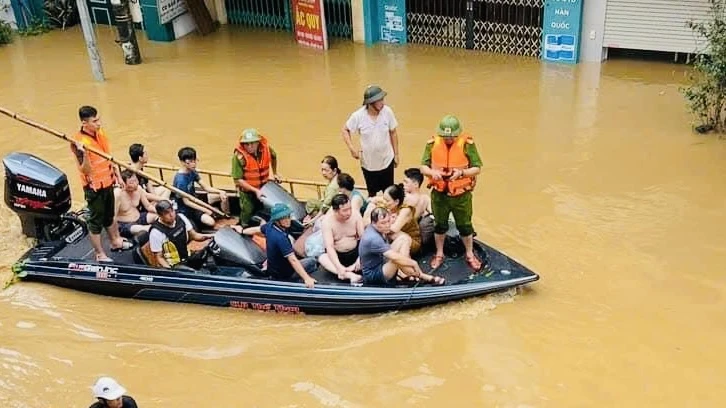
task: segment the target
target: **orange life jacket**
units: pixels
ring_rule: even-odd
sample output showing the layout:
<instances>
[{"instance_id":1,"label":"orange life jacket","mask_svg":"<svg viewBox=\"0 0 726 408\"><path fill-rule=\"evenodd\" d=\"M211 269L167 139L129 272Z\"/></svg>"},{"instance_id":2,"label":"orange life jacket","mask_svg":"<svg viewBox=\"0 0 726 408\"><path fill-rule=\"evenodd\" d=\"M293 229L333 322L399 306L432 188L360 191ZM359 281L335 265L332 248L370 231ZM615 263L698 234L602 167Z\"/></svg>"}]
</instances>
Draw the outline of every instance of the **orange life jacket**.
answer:
<instances>
[{"instance_id":1,"label":"orange life jacket","mask_svg":"<svg viewBox=\"0 0 726 408\"><path fill-rule=\"evenodd\" d=\"M242 144L238 143L234 150L238 159L243 159L245 164L244 169L243 180L256 188L261 188L269 179L269 170L271 163L271 155L268 143L266 138L262 136L258 147L260 155L259 161L255 156L248 153Z\"/></svg>"},{"instance_id":2,"label":"orange life jacket","mask_svg":"<svg viewBox=\"0 0 726 408\"><path fill-rule=\"evenodd\" d=\"M447 146L442 136L435 136L428 142L433 144L431 151L431 168L434 170L440 170L444 175L445 180L434 180L429 177L429 186L439 192L448 194L450 196L458 196L472 190L475 186L476 182L476 177L463 176L453 181L447 179L452 173L454 169L458 169L463 170L469 168L469 160L465 153L465 145L474 143L473 138L466 134L462 133L451 146Z\"/></svg>"},{"instance_id":3,"label":"orange life jacket","mask_svg":"<svg viewBox=\"0 0 726 408\"><path fill-rule=\"evenodd\" d=\"M84 188L88 187L95 191L108 187L113 186L115 182L115 176L112 162L94 153L87 151L87 158L90 162L91 169L91 173L87 175L81 171L81 164L76 161L82 183ZM110 154L110 148L108 140L103 130L99 129L94 137L80 130L75 136L75 141L82 143L85 146Z\"/></svg>"}]
</instances>

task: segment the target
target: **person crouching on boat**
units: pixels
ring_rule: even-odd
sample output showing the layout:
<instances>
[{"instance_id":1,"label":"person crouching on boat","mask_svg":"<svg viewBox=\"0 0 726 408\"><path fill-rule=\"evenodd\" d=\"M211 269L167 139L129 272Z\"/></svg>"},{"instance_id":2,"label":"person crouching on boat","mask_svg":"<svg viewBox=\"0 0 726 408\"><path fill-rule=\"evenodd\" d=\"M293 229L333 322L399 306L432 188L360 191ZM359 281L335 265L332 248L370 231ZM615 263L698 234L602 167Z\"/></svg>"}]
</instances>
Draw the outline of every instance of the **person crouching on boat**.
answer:
<instances>
[{"instance_id":1,"label":"person crouching on boat","mask_svg":"<svg viewBox=\"0 0 726 408\"><path fill-rule=\"evenodd\" d=\"M250 128L243 131L238 143L234 149L231 166L231 174L238 191L240 209L239 222L243 225L248 224L254 213L262 208L261 200L263 196L261 189L271 178L279 183L280 178L277 172L277 155L275 151L269 144L266 138L255 129Z\"/></svg>"},{"instance_id":2,"label":"person crouching on boat","mask_svg":"<svg viewBox=\"0 0 726 408\"><path fill-rule=\"evenodd\" d=\"M420 188L424 180L424 177L419 168L409 168L404 171L403 188L404 186L405 196L404 203L414 207L416 211L416 220L431 213L431 199L429 195L421 192Z\"/></svg>"},{"instance_id":3,"label":"person crouching on boat","mask_svg":"<svg viewBox=\"0 0 726 408\"><path fill-rule=\"evenodd\" d=\"M403 275L419 279L429 283L444 284L445 280L441 277L427 274L422 271L418 263L408 255L408 248L410 244L410 236L402 234L389 244L386 238L390 233L392 214L384 207L375 207L370 213L371 222L365 229L359 245L359 253L363 279L364 284L386 285L392 283L400 271Z\"/></svg>"},{"instance_id":4,"label":"person crouching on boat","mask_svg":"<svg viewBox=\"0 0 726 408\"><path fill-rule=\"evenodd\" d=\"M363 215L367 207L367 200L360 191L355 188L355 180L349 173L339 173L338 178L339 192L346 195L350 200L353 212Z\"/></svg>"},{"instance_id":5,"label":"person crouching on boat","mask_svg":"<svg viewBox=\"0 0 726 408\"><path fill-rule=\"evenodd\" d=\"M121 236L127 238L131 239L137 234L149 230L150 226L157 218L156 211L148 199L146 191L140 187L136 174L128 170L121 171L121 177L124 182L125 188L116 187L114 191L115 203L115 214Z\"/></svg>"},{"instance_id":6,"label":"person crouching on boat","mask_svg":"<svg viewBox=\"0 0 726 408\"><path fill-rule=\"evenodd\" d=\"M109 236L112 251L127 250L132 248L133 244L121 237L114 215L115 204L114 199L114 184L118 183L123 189L124 186L117 165L94 153L86 151L85 146L91 147L98 151L110 154L110 145L105 132L101 127L101 121L96 109L90 106L82 106L79 110L79 117L82 123L80 131L75 135L75 144L71 144L71 149L77 160L77 165L82 182L84 194L89 212L89 216L86 222L90 234L90 240L95 253L95 261L100 262L114 262L104 251L101 241L101 232L105 228Z\"/></svg>"},{"instance_id":7,"label":"person crouching on boat","mask_svg":"<svg viewBox=\"0 0 726 408\"><path fill-rule=\"evenodd\" d=\"M415 208L411 205L405 204L405 194L403 184L395 184L386 188L383 194L375 197L371 199L371 204L363 217L365 225L371 222L370 214L375 207L382 207L387 209L391 215L391 221L389 237L394 243L398 239L401 243L401 251L407 255L417 256L421 248L422 240Z\"/></svg>"},{"instance_id":8,"label":"person crouching on boat","mask_svg":"<svg viewBox=\"0 0 726 408\"><path fill-rule=\"evenodd\" d=\"M205 234L195 231L189 219L184 215L175 211L171 202L167 200L162 200L156 203L155 209L159 219L152 224L149 233L148 249L153 257L145 256L152 266L160 266L166 268L171 268L183 262L193 268L201 260L189 255L188 244L190 240L201 242L213 238L214 234Z\"/></svg>"},{"instance_id":9,"label":"person crouching on boat","mask_svg":"<svg viewBox=\"0 0 726 408\"><path fill-rule=\"evenodd\" d=\"M329 272L337 274L338 278L342 280L349 279L353 284L358 282L363 278L355 272L360 270L359 253L359 240L364 231L363 220L359 212L353 211L350 200L347 195L338 193L331 201L331 210L323 218L322 223L323 239L326 251L318 257L318 261Z\"/></svg>"},{"instance_id":10,"label":"person crouching on boat","mask_svg":"<svg viewBox=\"0 0 726 408\"><path fill-rule=\"evenodd\" d=\"M228 200L225 191L209 186L202 182L196 169L198 160L196 150L191 147L183 147L178 152L178 158L181 163L181 165L173 180L173 186L178 189L192 196L195 196L197 183L208 195L208 203L213 204L220 201L222 212L229 212ZM172 195L177 205L177 210L180 214L184 214L188 219L192 221L197 228L208 227L214 227L215 223L212 210L193 202L189 199L174 193Z\"/></svg>"},{"instance_id":11,"label":"person crouching on boat","mask_svg":"<svg viewBox=\"0 0 726 408\"><path fill-rule=\"evenodd\" d=\"M260 230L266 239L267 269L269 273L274 279L283 280L297 280L298 276L303 281L306 287L313 288L317 281L309 275L318 268L315 258L309 257L298 259L295 254L292 243L286 231L291 225L291 218L292 210L286 204L280 203L276 203L271 210L269 222L263 225Z\"/></svg>"},{"instance_id":12,"label":"person crouching on boat","mask_svg":"<svg viewBox=\"0 0 726 408\"><path fill-rule=\"evenodd\" d=\"M436 252L429 263L432 271L442 265L444 258L443 250L446 232L448 231L449 214L453 214L454 219L466 251L465 259L469 266L476 271L482 270L482 263L473 252L473 233L472 216L473 212L472 193L476 183L476 177L480 172L482 164L478 151L472 137L463 132L459 121L454 115L447 115L439 123L437 134L427 142L422 159L421 171L429 180L429 187L432 187L431 198L432 211L435 221L434 236Z\"/></svg>"},{"instance_id":13,"label":"person crouching on boat","mask_svg":"<svg viewBox=\"0 0 726 408\"><path fill-rule=\"evenodd\" d=\"M93 404L88 408L137 408L137 405L135 401L131 396L125 395L126 389L115 380L109 377L100 377L92 387L94 396L99 400Z\"/></svg>"}]
</instances>

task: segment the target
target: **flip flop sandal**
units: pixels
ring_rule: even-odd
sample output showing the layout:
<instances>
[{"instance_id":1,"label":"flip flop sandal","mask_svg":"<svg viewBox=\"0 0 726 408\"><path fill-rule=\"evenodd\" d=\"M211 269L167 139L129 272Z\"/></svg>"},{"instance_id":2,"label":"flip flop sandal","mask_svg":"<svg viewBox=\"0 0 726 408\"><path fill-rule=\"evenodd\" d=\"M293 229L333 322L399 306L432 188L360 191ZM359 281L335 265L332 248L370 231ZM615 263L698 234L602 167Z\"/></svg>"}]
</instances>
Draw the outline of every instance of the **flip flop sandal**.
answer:
<instances>
[{"instance_id":1,"label":"flip flop sandal","mask_svg":"<svg viewBox=\"0 0 726 408\"><path fill-rule=\"evenodd\" d=\"M482 264L480 260L475 256L469 256L471 257L466 257L466 261L469 266L473 269L478 272L482 269Z\"/></svg>"},{"instance_id":2,"label":"flip flop sandal","mask_svg":"<svg viewBox=\"0 0 726 408\"><path fill-rule=\"evenodd\" d=\"M115 262L114 260L106 256L102 257L100 257L96 256L96 262Z\"/></svg>"},{"instance_id":3,"label":"flip flop sandal","mask_svg":"<svg viewBox=\"0 0 726 408\"><path fill-rule=\"evenodd\" d=\"M125 239L123 239L122 244L122 246L118 248L111 248L112 253L113 252L117 252L129 250L133 248L134 248L134 244L131 242Z\"/></svg>"},{"instance_id":4,"label":"flip flop sandal","mask_svg":"<svg viewBox=\"0 0 726 408\"><path fill-rule=\"evenodd\" d=\"M431 270L435 270L443 264L444 258L443 256L435 255L431 258L431 259L429 263Z\"/></svg>"}]
</instances>

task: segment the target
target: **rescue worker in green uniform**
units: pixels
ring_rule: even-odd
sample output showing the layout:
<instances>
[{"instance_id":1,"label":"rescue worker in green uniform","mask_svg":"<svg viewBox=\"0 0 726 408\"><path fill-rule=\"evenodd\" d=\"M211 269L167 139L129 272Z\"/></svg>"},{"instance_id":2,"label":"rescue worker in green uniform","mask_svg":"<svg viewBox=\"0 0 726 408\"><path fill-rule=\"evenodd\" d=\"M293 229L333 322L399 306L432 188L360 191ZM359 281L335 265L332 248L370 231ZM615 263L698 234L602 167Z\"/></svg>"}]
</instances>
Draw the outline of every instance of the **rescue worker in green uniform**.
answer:
<instances>
[{"instance_id":1,"label":"rescue worker in green uniform","mask_svg":"<svg viewBox=\"0 0 726 408\"><path fill-rule=\"evenodd\" d=\"M269 144L266 138L255 129L250 128L244 130L234 150L231 175L238 190L240 210L240 224L246 225L257 210L262 208L261 200L263 196L261 189L269 180L280 181L280 177L277 173L277 154Z\"/></svg>"},{"instance_id":2,"label":"rescue worker in green uniform","mask_svg":"<svg viewBox=\"0 0 726 408\"><path fill-rule=\"evenodd\" d=\"M440 122L435 136L427 142L421 162L421 172L428 178L431 189L431 205L435 223L434 233L436 252L430 262L431 270L437 269L444 261L443 247L448 226L449 214L452 214L466 251L466 261L470 267L476 271L482 270L482 263L473 252L473 232L472 217L473 211L472 192L476 184L476 178L481 170L482 162L472 137L462 131L462 127L458 119L452 115L446 115Z\"/></svg>"}]
</instances>

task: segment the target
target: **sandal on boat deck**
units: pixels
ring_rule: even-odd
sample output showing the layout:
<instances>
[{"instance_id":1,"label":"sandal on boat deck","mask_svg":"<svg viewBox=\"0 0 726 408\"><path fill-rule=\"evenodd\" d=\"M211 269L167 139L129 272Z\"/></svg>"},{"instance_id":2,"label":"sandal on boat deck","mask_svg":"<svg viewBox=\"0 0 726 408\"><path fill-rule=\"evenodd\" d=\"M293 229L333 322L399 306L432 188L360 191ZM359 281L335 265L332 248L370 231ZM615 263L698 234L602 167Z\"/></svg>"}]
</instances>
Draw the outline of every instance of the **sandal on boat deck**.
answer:
<instances>
[{"instance_id":1,"label":"sandal on boat deck","mask_svg":"<svg viewBox=\"0 0 726 408\"><path fill-rule=\"evenodd\" d=\"M429 263L431 270L435 270L436 269L442 265L444 260L444 257L439 255L434 255L431 259Z\"/></svg>"},{"instance_id":2,"label":"sandal on boat deck","mask_svg":"<svg viewBox=\"0 0 726 408\"><path fill-rule=\"evenodd\" d=\"M478 272L482 269L482 263L475 255L473 256L467 256L466 259L467 264L473 269Z\"/></svg>"},{"instance_id":3,"label":"sandal on boat deck","mask_svg":"<svg viewBox=\"0 0 726 408\"><path fill-rule=\"evenodd\" d=\"M123 240L122 238L122 243L121 247L117 248L113 248L113 247L110 248L112 252L116 252L125 251L133 248L134 247L133 243L124 238Z\"/></svg>"},{"instance_id":4,"label":"sandal on boat deck","mask_svg":"<svg viewBox=\"0 0 726 408\"><path fill-rule=\"evenodd\" d=\"M95 258L96 262L115 262L115 261L107 256L99 256L97 254Z\"/></svg>"}]
</instances>

